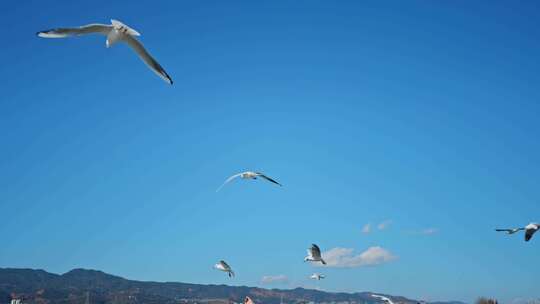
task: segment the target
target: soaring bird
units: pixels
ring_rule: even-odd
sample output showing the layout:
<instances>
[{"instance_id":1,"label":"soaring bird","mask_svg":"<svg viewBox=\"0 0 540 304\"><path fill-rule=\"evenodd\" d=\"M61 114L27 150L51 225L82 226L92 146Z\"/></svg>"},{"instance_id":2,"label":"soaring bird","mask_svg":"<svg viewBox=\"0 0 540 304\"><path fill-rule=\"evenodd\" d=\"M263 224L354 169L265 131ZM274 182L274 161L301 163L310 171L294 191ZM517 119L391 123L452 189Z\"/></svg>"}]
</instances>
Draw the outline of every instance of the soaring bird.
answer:
<instances>
[{"instance_id":1,"label":"soaring bird","mask_svg":"<svg viewBox=\"0 0 540 304\"><path fill-rule=\"evenodd\" d=\"M232 269L225 261L221 260L216 264L214 266L215 269L225 272L227 272L229 277L234 277L235 275L234 271Z\"/></svg>"},{"instance_id":2,"label":"soaring bird","mask_svg":"<svg viewBox=\"0 0 540 304\"><path fill-rule=\"evenodd\" d=\"M246 296L244 300L244 304L255 304L253 300L248 296Z\"/></svg>"},{"instance_id":3,"label":"soaring bird","mask_svg":"<svg viewBox=\"0 0 540 304\"><path fill-rule=\"evenodd\" d=\"M520 230L524 230L524 228L513 228L509 229L495 229L496 231L501 232L505 232L510 235L511 234L513 234L519 232Z\"/></svg>"},{"instance_id":4,"label":"soaring bird","mask_svg":"<svg viewBox=\"0 0 540 304\"><path fill-rule=\"evenodd\" d=\"M250 179L255 180L259 177L263 178L264 179L277 185L282 186L280 183L262 173L258 172L247 171L245 172L239 173L229 177L216 191L217 193L224 186L231 181L239 177L243 179Z\"/></svg>"},{"instance_id":5,"label":"soaring bird","mask_svg":"<svg viewBox=\"0 0 540 304\"><path fill-rule=\"evenodd\" d=\"M383 301L387 304L394 304L394 302L390 299L387 297L379 295L373 294L370 296L381 299Z\"/></svg>"},{"instance_id":6,"label":"soaring bird","mask_svg":"<svg viewBox=\"0 0 540 304\"><path fill-rule=\"evenodd\" d=\"M43 38L63 38L71 36L76 36L88 34L101 34L106 36L106 47L108 48L120 41L125 42L134 50L147 65L151 69L166 82L172 85L173 82L171 78L157 61L150 55L139 41L135 37L140 35L140 33L117 20L111 19L111 25L103 24L90 24L79 27L69 28L57 28L38 32L37 35Z\"/></svg>"},{"instance_id":7,"label":"soaring bird","mask_svg":"<svg viewBox=\"0 0 540 304\"><path fill-rule=\"evenodd\" d=\"M325 275L317 273L315 273L310 276L311 279L320 280L325 278Z\"/></svg>"},{"instance_id":8,"label":"soaring bird","mask_svg":"<svg viewBox=\"0 0 540 304\"><path fill-rule=\"evenodd\" d=\"M525 230L525 241L530 241L534 234L534 233L540 229L540 224L536 223L530 223L526 226L521 228L500 229L495 229L496 231L500 231L505 232L508 234L513 234L519 231L524 230Z\"/></svg>"},{"instance_id":9,"label":"soaring bird","mask_svg":"<svg viewBox=\"0 0 540 304\"><path fill-rule=\"evenodd\" d=\"M307 250L308 255L305 257L304 261L311 261L315 262L319 261L323 264L326 265L326 262L322 259L321 254L320 248L315 244L311 244L313 245L308 249Z\"/></svg>"}]
</instances>

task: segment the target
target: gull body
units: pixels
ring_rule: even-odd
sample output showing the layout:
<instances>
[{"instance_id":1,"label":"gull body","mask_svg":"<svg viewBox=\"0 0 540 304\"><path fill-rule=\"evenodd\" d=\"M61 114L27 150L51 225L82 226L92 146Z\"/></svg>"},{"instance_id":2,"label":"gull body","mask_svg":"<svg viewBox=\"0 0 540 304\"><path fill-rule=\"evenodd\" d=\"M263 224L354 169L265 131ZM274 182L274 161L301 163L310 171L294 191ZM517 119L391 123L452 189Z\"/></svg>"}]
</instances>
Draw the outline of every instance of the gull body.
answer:
<instances>
[{"instance_id":1,"label":"gull body","mask_svg":"<svg viewBox=\"0 0 540 304\"><path fill-rule=\"evenodd\" d=\"M106 47L108 48L119 42L126 42L138 55L149 68L166 82L172 84L173 82L171 78L157 61L148 53L144 47L135 37L140 36L140 33L117 20L112 19L110 25L104 24L90 24L79 27L69 28L57 28L38 32L37 36L44 38L63 38L72 36L76 36L88 34L100 34L106 36Z\"/></svg>"},{"instance_id":2,"label":"gull body","mask_svg":"<svg viewBox=\"0 0 540 304\"><path fill-rule=\"evenodd\" d=\"M370 295L375 298L378 298L385 302L387 304L394 304L394 303L390 298L383 296L374 294Z\"/></svg>"},{"instance_id":3,"label":"gull body","mask_svg":"<svg viewBox=\"0 0 540 304\"><path fill-rule=\"evenodd\" d=\"M277 185L282 186L280 183L264 174L260 172L247 171L245 172L239 173L231 176L215 191L217 192L227 184L233 180L237 178L239 178L249 180L247 179L255 180L260 177L268 181Z\"/></svg>"},{"instance_id":4,"label":"gull body","mask_svg":"<svg viewBox=\"0 0 540 304\"><path fill-rule=\"evenodd\" d=\"M316 244L312 244L312 246L308 249L307 250L308 255L304 258L304 262L308 261L315 262L320 262L325 265L326 265L326 262L322 259L321 254L320 248Z\"/></svg>"},{"instance_id":5,"label":"gull body","mask_svg":"<svg viewBox=\"0 0 540 304\"><path fill-rule=\"evenodd\" d=\"M246 296L244 300L244 304L255 304L253 300L248 296Z\"/></svg>"},{"instance_id":6,"label":"gull body","mask_svg":"<svg viewBox=\"0 0 540 304\"><path fill-rule=\"evenodd\" d=\"M325 278L325 275L317 273L315 273L310 276L311 279L320 280Z\"/></svg>"},{"instance_id":7,"label":"gull body","mask_svg":"<svg viewBox=\"0 0 540 304\"><path fill-rule=\"evenodd\" d=\"M234 277L235 275L235 274L231 267L223 260L220 261L214 265L214 268L221 271L228 273L229 278L230 277Z\"/></svg>"},{"instance_id":8,"label":"gull body","mask_svg":"<svg viewBox=\"0 0 540 304\"><path fill-rule=\"evenodd\" d=\"M517 231L525 230L525 241L527 242L531 240L533 236L540 228L540 224L538 223L529 223L527 226L519 228L499 229L495 229L496 231L501 232L505 232L510 235L519 232Z\"/></svg>"}]
</instances>

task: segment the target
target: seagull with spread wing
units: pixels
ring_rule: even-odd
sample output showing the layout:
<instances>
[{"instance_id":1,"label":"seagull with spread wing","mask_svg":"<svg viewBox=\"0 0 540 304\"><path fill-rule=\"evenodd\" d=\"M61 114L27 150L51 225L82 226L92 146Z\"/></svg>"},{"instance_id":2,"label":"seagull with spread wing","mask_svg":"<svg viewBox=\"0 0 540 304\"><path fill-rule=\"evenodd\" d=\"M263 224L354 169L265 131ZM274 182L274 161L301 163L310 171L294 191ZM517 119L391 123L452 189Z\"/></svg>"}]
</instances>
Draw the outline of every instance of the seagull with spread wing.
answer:
<instances>
[{"instance_id":1,"label":"seagull with spread wing","mask_svg":"<svg viewBox=\"0 0 540 304\"><path fill-rule=\"evenodd\" d=\"M322 259L321 254L320 248L315 244L311 244L313 245L308 249L307 250L308 255L305 257L304 261L319 262L320 262L325 265L326 265L326 262Z\"/></svg>"},{"instance_id":2,"label":"seagull with spread wing","mask_svg":"<svg viewBox=\"0 0 540 304\"><path fill-rule=\"evenodd\" d=\"M316 280L320 280L325 278L325 275L317 273L315 273L311 275L310 278Z\"/></svg>"},{"instance_id":3,"label":"seagull with spread wing","mask_svg":"<svg viewBox=\"0 0 540 304\"><path fill-rule=\"evenodd\" d=\"M513 234L519 231L524 230L525 230L525 241L530 241L533 236L540 228L540 224L536 223L530 223L526 226L521 228L500 229L495 229L496 231L501 232L505 232L508 234Z\"/></svg>"},{"instance_id":4,"label":"seagull with spread wing","mask_svg":"<svg viewBox=\"0 0 540 304\"><path fill-rule=\"evenodd\" d=\"M215 269L228 273L229 278L230 277L234 277L235 275L235 274L231 267L223 260L222 260L215 264L214 267Z\"/></svg>"},{"instance_id":5,"label":"seagull with spread wing","mask_svg":"<svg viewBox=\"0 0 540 304\"><path fill-rule=\"evenodd\" d=\"M374 294L370 295L375 298L378 298L385 302L387 304L394 304L394 303L390 298L383 296Z\"/></svg>"},{"instance_id":6,"label":"seagull with spread wing","mask_svg":"<svg viewBox=\"0 0 540 304\"><path fill-rule=\"evenodd\" d=\"M107 49L117 42L126 42L139 56L151 70L168 83L172 85L173 82L171 78L157 61L148 53L144 47L135 37L140 36L140 33L117 20L111 19L111 25L105 24L90 24L79 27L67 28L59 28L37 32L37 36L44 38L63 38L71 36L76 36L88 34L101 34L107 37L106 42Z\"/></svg>"},{"instance_id":7,"label":"seagull with spread wing","mask_svg":"<svg viewBox=\"0 0 540 304\"><path fill-rule=\"evenodd\" d=\"M246 296L244 300L244 304L255 304L253 300L248 296Z\"/></svg>"},{"instance_id":8,"label":"seagull with spread wing","mask_svg":"<svg viewBox=\"0 0 540 304\"><path fill-rule=\"evenodd\" d=\"M282 186L282 185L273 179L262 173L258 172L247 171L245 172L239 173L232 176L227 179L216 191L217 192L227 184L233 180L237 178L248 179L256 180L259 177L264 179L277 185Z\"/></svg>"}]
</instances>

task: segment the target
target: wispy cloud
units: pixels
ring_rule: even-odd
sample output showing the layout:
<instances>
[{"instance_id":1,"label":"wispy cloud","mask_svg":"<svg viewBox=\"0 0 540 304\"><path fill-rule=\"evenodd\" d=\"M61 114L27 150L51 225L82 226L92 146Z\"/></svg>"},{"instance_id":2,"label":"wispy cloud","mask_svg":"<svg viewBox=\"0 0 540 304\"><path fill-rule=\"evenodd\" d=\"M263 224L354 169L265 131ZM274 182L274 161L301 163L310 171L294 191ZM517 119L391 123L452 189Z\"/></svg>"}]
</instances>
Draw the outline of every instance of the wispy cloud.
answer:
<instances>
[{"instance_id":1,"label":"wispy cloud","mask_svg":"<svg viewBox=\"0 0 540 304\"><path fill-rule=\"evenodd\" d=\"M428 228L421 231L421 233L425 235L430 235L435 234L439 232L439 229L435 228Z\"/></svg>"},{"instance_id":2,"label":"wispy cloud","mask_svg":"<svg viewBox=\"0 0 540 304\"><path fill-rule=\"evenodd\" d=\"M377 227L379 230L383 230L389 227L392 222L391 220L386 220L382 222L377 225Z\"/></svg>"},{"instance_id":3,"label":"wispy cloud","mask_svg":"<svg viewBox=\"0 0 540 304\"><path fill-rule=\"evenodd\" d=\"M269 275L267 276L263 276L261 279L261 283L266 284L281 284L288 283L288 277L284 275Z\"/></svg>"},{"instance_id":4,"label":"wispy cloud","mask_svg":"<svg viewBox=\"0 0 540 304\"><path fill-rule=\"evenodd\" d=\"M429 227L431 228L427 228L419 230L414 230L409 232L410 234L419 235L433 235L439 233L439 229L437 228Z\"/></svg>"},{"instance_id":5,"label":"wispy cloud","mask_svg":"<svg viewBox=\"0 0 540 304\"><path fill-rule=\"evenodd\" d=\"M540 303L540 299L528 298L516 298L511 301L512 304L536 304Z\"/></svg>"},{"instance_id":6,"label":"wispy cloud","mask_svg":"<svg viewBox=\"0 0 540 304\"><path fill-rule=\"evenodd\" d=\"M371 231L371 225L372 224L368 223L364 225L362 229L362 233L367 234L369 234Z\"/></svg>"},{"instance_id":7,"label":"wispy cloud","mask_svg":"<svg viewBox=\"0 0 540 304\"><path fill-rule=\"evenodd\" d=\"M337 247L323 253L322 255L326 262L328 267L336 267L349 268L367 266L373 266L383 264L397 259L397 257L384 248L377 246L367 248L364 252L354 255L354 249Z\"/></svg>"}]
</instances>

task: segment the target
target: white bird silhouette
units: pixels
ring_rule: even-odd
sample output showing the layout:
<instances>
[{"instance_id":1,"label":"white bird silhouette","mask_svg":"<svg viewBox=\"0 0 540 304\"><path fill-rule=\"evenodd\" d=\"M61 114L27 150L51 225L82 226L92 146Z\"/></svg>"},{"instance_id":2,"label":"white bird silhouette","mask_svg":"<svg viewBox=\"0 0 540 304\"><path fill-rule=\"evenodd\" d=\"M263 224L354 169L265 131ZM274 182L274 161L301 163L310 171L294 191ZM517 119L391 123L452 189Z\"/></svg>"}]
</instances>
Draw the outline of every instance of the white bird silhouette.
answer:
<instances>
[{"instance_id":1,"label":"white bird silhouette","mask_svg":"<svg viewBox=\"0 0 540 304\"><path fill-rule=\"evenodd\" d=\"M373 294L370 296L381 299L383 301L387 304L394 304L394 302L389 298L384 296Z\"/></svg>"},{"instance_id":2,"label":"white bird silhouette","mask_svg":"<svg viewBox=\"0 0 540 304\"><path fill-rule=\"evenodd\" d=\"M221 260L216 264L214 266L215 269L228 273L229 278L230 277L234 277L235 275L234 271L232 269L225 261Z\"/></svg>"},{"instance_id":3,"label":"white bird silhouette","mask_svg":"<svg viewBox=\"0 0 540 304\"><path fill-rule=\"evenodd\" d=\"M311 244L313 245L308 249L307 250L308 255L304 258L304 261L310 261L315 262L319 261L323 264L326 265L326 262L322 259L321 254L320 248L315 244Z\"/></svg>"},{"instance_id":4,"label":"white bird silhouette","mask_svg":"<svg viewBox=\"0 0 540 304\"><path fill-rule=\"evenodd\" d=\"M223 187L234 179L239 177L243 179L250 179L255 180L259 177L263 178L264 179L277 185L282 186L282 185L273 179L267 176L262 173L258 172L247 171L245 172L239 173L232 176L227 179L216 191L216 192L220 191L222 187Z\"/></svg>"},{"instance_id":5,"label":"white bird silhouette","mask_svg":"<svg viewBox=\"0 0 540 304\"><path fill-rule=\"evenodd\" d=\"M310 276L311 279L320 280L325 278L325 275L317 273L315 273Z\"/></svg>"},{"instance_id":6,"label":"white bird silhouette","mask_svg":"<svg viewBox=\"0 0 540 304\"><path fill-rule=\"evenodd\" d=\"M37 32L37 36L44 38L63 38L71 36L76 36L88 34L101 34L107 36L106 43L107 48L119 41L126 42L139 56L147 65L148 67L169 84L173 83L171 78L157 61L150 55L139 41L135 37L140 35L140 33L117 20L111 19L111 25L103 24L91 24L73 28L59 28Z\"/></svg>"},{"instance_id":7,"label":"white bird silhouette","mask_svg":"<svg viewBox=\"0 0 540 304\"><path fill-rule=\"evenodd\" d=\"M253 300L248 296L246 296L244 300L244 304L255 304Z\"/></svg>"},{"instance_id":8,"label":"white bird silhouette","mask_svg":"<svg viewBox=\"0 0 540 304\"><path fill-rule=\"evenodd\" d=\"M494 229L497 231L501 232L505 232L510 235L522 230L525 230L525 240L526 242L530 241L533 236L540 228L540 224L536 223L529 223L527 226L519 228L499 229Z\"/></svg>"}]
</instances>

